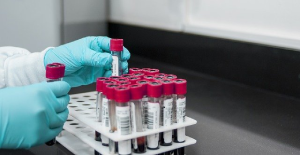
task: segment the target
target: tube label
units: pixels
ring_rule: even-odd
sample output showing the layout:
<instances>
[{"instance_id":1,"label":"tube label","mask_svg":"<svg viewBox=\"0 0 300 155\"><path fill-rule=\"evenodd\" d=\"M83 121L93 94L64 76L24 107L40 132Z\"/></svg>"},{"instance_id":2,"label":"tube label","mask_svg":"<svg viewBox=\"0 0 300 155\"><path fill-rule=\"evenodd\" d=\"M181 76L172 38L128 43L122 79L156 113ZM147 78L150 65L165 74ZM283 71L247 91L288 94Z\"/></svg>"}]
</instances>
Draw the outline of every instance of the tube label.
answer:
<instances>
[{"instance_id":1,"label":"tube label","mask_svg":"<svg viewBox=\"0 0 300 155\"><path fill-rule=\"evenodd\" d=\"M122 107L118 106L116 106L117 125L119 134L122 135L126 135L131 133L130 130L130 110L129 106Z\"/></svg>"},{"instance_id":2,"label":"tube label","mask_svg":"<svg viewBox=\"0 0 300 155\"><path fill-rule=\"evenodd\" d=\"M186 106L186 98L179 98L178 100L177 98L176 106L177 110L176 108L176 115L177 113L176 120L177 118L177 123L181 123L185 122L185 116L186 112L185 114Z\"/></svg>"},{"instance_id":3,"label":"tube label","mask_svg":"<svg viewBox=\"0 0 300 155\"><path fill-rule=\"evenodd\" d=\"M102 112L101 114L102 107L101 109L102 105L102 94L100 91L97 96L96 105L96 117L99 122L103 121L102 120Z\"/></svg>"},{"instance_id":4,"label":"tube label","mask_svg":"<svg viewBox=\"0 0 300 155\"><path fill-rule=\"evenodd\" d=\"M101 139L103 144L109 144L109 140L108 137L107 137L102 134L101 135Z\"/></svg>"},{"instance_id":5,"label":"tube label","mask_svg":"<svg viewBox=\"0 0 300 155\"><path fill-rule=\"evenodd\" d=\"M156 103L148 102L148 107L147 124L148 122L147 128L150 129L158 129L159 127L160 111L160 107L159 103Z\"/></svg>"},{"instance_id":6,"label":"tube label","mask_svg":"<svg viewBox=\"0 0 300 155\"><path fill-rule=\"evenodd\" d=\"M119 58L116 56L112 56L113 61L112 62L112 76L120 76L119 73Z\"/></svg>"},{"instance_id":7,"label":"tube label","mask_svg":"<svg viewBox=\"0 0 300 155\"><path fill-rule=\"evenodd\" d=\"M110 128L109 116L108 105L108 100L107 98L103 98L102 101L102 126L107 127L105 128Z\"/></svg>"},{"instance_id":8,"label":"tube label","mask_svg":"<svg viewBox=\"0 0 300 155\"><path fill-rule=\"evenodd\" d=\"M180 142L184 142L185 140L186 135L185 134L185 127L181 128L178 128L177 131L177 141Z\"/></svg>"},{"instance_id":9,"label":"tube label","mask_svg":"<svg viewBox=\"0 0 300 155\"><path fill-rule=\"evenodd\" d=\"M133 102L130 102L131 106L131 113L132 127L132 131L135 132L136 132L136 121L135 116L136 118L135 111L135 106Z\"/></svg>"},{"instance_id":10,"label":"tube label","mask_svg":"<svg viewBox=\"0 0 300 155\"><path fill-rule=\"evenodd\" d=\"M155 134L147 136L147 144L148 148L152 148L153 149L158 148L159 144L159 134Z\"/></svg>"},{"instance_id":11,"label":"tube label","mask_svg":"<svg viewBox=\"0 0 300 155\"><path fill-rule=\"evenodd\" d=\"M173 99L166 99L165 101L164 99L163 108L163 126L168 126L172 125L172 107Z\"/></svg>"},{"instance_id":12,"label":"tube label","mask_svg":"<svg viewBox=\"0 0 300 155\"><path fill-rule=\"evenodd\" d=\"M118 153L121 154L128 155L126 154L131 154L132 153L131 148L131 140L124 140L126 141L122 141L118 142Z\"/></svg>"}]
</instances>

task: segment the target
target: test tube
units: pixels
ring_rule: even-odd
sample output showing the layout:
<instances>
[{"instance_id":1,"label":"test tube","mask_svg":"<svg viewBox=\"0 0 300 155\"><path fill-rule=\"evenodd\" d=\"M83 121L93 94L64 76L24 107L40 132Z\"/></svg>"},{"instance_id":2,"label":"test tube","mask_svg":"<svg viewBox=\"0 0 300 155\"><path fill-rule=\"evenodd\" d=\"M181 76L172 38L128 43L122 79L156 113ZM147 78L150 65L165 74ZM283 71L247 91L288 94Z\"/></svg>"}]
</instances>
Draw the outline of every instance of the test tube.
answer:
<instances>
[{"instance_id":1,"label":"test tube","mask_svg":"<svg viewBox=\"0 0 300 155\"><path fill-rule=\"evenodd\" d=\"M141 72L137 72L132 74L135 75L133 76L140 77L140 79L143 79L143 77L145 74Z\"/></svg>"},{"instance_id":2,"label":"test tube","mask_svg":"<svg viewBox=\"0 0 300 155\"><path fill-rule=\"evenodd\" d=\"M147 69L149 70L145 70L145 74L148 75L153 75L154 77L154 75L159 73L159 70L157 69Z\"/></svg>"},{"instance_id":3,"label":"test tube","mask_svg":"<svg viewBox=\"0 0 300 155\"><path fill-rule=\"evenodd\" d=\"M181 148L175 149L174 151L174 155L185 155L185 148L183 147Z\"/></svg>"},{"instance_id":4,"label":"test tube","mask_svg":"<svg viewBox=\"0 0 300 155\"><path fill-rule=\"evenodd\" d=\"M156 77L165 77L166 74L164 73L159 73L154 75Z\"/></svg>"},{"instance_id":5,"label":"test tube","mask_svg":"<svg viewBox=\"0 0 300 155\"><path fill-rule=\"evenodd\" d=\"M161 117L162 119L162 126L171 126L172 124L172 114L173 98L172 94L174 93L174 82L170 80L163 80L162 82L161 80L163 87L163 102L161 107L162 109L162 113L161 113L163 117ZM172 145L172 130L168 131L166 131L162 133L160 133L161 135L160 134L161 141L160 139L160 144L164 146L168 146Z\"/></svg>"},{"instance_id":6,"label":"test tube","mask_svg":"<svg viewBox=\"0 0 300 155\"><path fill-rule=\"evenodd\" d=\"M186 101L187 85L187 81L184 79L175 79L177 80L173 80L175 85L175 94L177 95L176 104L176 123L180 124L181 123L185 122L186 110ZM185 142L185 127L181 127L183 128L179 128L176 130L174 130L174 142L178 143L182 143Z\"/></svg>"},{"instance_id":7,"label":"test tube","mask_svg":"<svg viewBox=\"0 0 300 155\"><path fill-rule=\"evenodd\" d=\"M149 82L147 87L148 103L148 109L147 114L148 112L147 119L147 128L150 130L158 129L160 124L160 98L162 94L162 85L161 83L157 81L152 81L154 82ZM147 148L151 150L154 150L159 149L159 133L147 136Z\"/></svg>"},{"instance_id":8,"label":"test tube","mask_svg":"<svg viewBox=\"0 0 300 155\"><path fill-rule=\"evenodd\" d=\"M143 78L143 79L151 81L154 81L153 77L154 79L154 76L152 75L145 75Z\"/></svg>"},{"instance_id":9,"label":"test tube","mask_svg":"<svg viewBox=\"0 0 300 155\"><path fill-rule=\"evenodd\" d=\"M147 128L147 116L148 102L147 89L148 81L146 80L140 80L136 82L138 83L136 84L140 84L142 85L142 89L143 93L144 94L142 99L144 110L144 117L143 115L145 123L144 124L144 128Z\"/></svg>"},{"instance_id":10,"label":"test tube","mask_svg":"<svg viewBox=\"0 0 300 155\"><path fill-rule=\"evenodd\" d=\"M138 72L142 72L142 69L138 68L129 68L129 74L132 74Z\"/></svg>"},{"instance_id":11,"label":"test tube","mask_svg":"<svg viewBox=\"0 0 300 155\"><path fill-rule=\"evenodd\" d=\"M135 132L141 132L145 131L145 124L144 117L140 117L140 116L144 116L144 109L142 99L144 95L143 88L143 86L139 84L133 84L135 85L130 85L131 101L130 100L131 108L131 113L132 127L132 131ZM146 138L144 135L143 137L139 137L135 139L132 140L133 144L133 149L135 153L145 153L146 151Z\"/></svg>"},{"instance_id":12,"label":"test tube","mask_svg":"<svg viewBox=\"0 0 300 155\"><path fill-rule=\"evenodd\" d=\"M147 74L148 72L151 68L142 68L142 72L146 75L149 75Z\"/></svg>"},{"instance_id":13,"label":"test tube","mask_svg":"<svg viewBox=\"0 0 300 155\"><path fill-rule=\"evenodd\" d=\"M101 91L103 91L102 106L102 126L104 129L109 131L110 129L109 112L108 100L106 94L106 85L111 84L118 84L114 81L104 81L102 86L103 90ZM102 145L105 146L109 146L109 139L105 136L102 134L101 135Z\"/></svg>"},{"instance_id":14,"label":"test tube","mask_svg":"<svg viewBox=\"0 0 300 155\"><path fill-rule=\"evenodd\" d=\"M49 82L62 81L63 79L64 74L65 70L65 65L60 63L54 63L46 65L46 81ZM56 139L55 138L45 143L46 145L51 146L55 144L56 143Z\"/></svg>"},{"instance_id":15,"label":"test tube","mask_svg":"<svg viewBox=\"0 0 300 155\"><path fill-rule=\"evenodd\" d=\"M112 76L121 76L123 72L121 64L121 56L123 49L123 39L111 39L110 42L110 49L112 56L113 61L112 62Z\"/></svg>"},{"instance_id":16,"label":"test tube","mask_svg":"<svg viewBox=\"0 0 300 155\"><path fill-rule=\"evenodd\" d=\"M152 78L155 80L162 81L166 78L162 77L156 76Z\"/></svg>"},{"instance_id":17,"label":"test tube","mask_svg":"<svg viewBox=\"0 0 300 155\"><path fill-rule=\"evenodd\" d=\"M173 74L167 74L166 73L165 78L171 80L177 79L177 76Z\"/></svg>"},{"instance_id":18,"label":"test tube","mask_svg":"<svg viewBox=\"0 0 300 155\"><path fill-rule=\"evenodd\" d=\"M117 126L117 130L119 135L127 135L132 133L131 127L130 104L129 106L130 96L130 91L129 87L124 86L120 86L120 87L115 88L115 94L116 108ZM123 141L119 141L118 144L118 151L119 155L128 155L132 153L131 146L131 140L125 140Z\"/></svg>"},{"instance_id":19,"label":"test tube","mask_svg":"<svg viewBox=\"0 0 300 155\"><path fill-rule=\"evenodd\" d=\"M109 118L110 128L110 132L115 132L117 130L116 117L116 110L115 93L115 88L121 86L117 84L109 84L107 85L106 86L106 96L108 100L108 104ZM116 152L117 147L117 143L110 139L109 140L109 150L110 154L115 154Z\"/></svg>"},{"instance_id":20,"label":"test tube","mask_svg":"<svg viewBox=\"0 0 300 155\"><path fill-rule=\"evenodd\" d=\"M129 80L132 84L136 84L137 81L142 79L139 77L130 77L128 78Z\"/></svg>"}]
</instances>

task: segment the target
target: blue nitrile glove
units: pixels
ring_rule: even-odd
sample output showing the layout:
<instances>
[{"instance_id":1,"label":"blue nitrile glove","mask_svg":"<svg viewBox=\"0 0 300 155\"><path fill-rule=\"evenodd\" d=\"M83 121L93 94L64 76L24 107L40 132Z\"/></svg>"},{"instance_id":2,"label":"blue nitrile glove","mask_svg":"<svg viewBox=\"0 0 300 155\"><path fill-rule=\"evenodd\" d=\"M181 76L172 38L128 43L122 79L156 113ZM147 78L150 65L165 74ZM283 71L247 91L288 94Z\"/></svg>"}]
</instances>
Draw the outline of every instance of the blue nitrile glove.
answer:
<instances>
[{"instance_id":1,"label":"blue nitrile glove","mask_svg":"<svg viewBox=\"0 0 300 155\"><path fill-rule=\"evenodd\" d=\"M46 82L20 87L12 87L0 89L0 149L12 149L23 148L27 149L33 146L43 144L58 135L62 130L63 125L68 116L68 111L67 106L70 99L67 93L70 91L70 85L62 80L57 82L47 83Z\"/></svg>"},{"instance_id":2,"label":"blue nitrile glove","mask_svg":"<svg viewBox=\"0 0 300 155\"><path fill-rule=\"evenodd\" d=\"M106 37L86 37L76 41L48 50L44 58L44 64L45 66L50 63L56 62L65 64L66 66L64 81L68 82L72 87L83 85L92 84L90 83L95 82L98 77L103 77L103 76L107 77L111 76L111 67L112 59L110 51L110 38ZM129 52L125 47L122 56L122 67L125 75L128 71L128 65L127 60L131 57Z\"/></svg>"}]
</instances>

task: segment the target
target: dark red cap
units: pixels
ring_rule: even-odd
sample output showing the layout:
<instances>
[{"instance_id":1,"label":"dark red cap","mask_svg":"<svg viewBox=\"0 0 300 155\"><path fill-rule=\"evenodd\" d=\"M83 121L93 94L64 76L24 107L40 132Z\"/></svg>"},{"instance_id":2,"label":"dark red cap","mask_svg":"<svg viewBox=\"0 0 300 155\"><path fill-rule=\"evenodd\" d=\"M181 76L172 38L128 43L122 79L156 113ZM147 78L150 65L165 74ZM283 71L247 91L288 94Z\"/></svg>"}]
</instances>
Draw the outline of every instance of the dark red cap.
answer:
<instances>
[{"instance_id":1,"label":"dark red cap","mask_svg":"<svg viewBox=\"0 0 300 155\"><path fill-rule=\"evenodd\" d=\"M162 93L162 83L158 81L152 81L154 82L149 82L147 86L147 94L149 97L153 97L157 98L161 97Z\"/></svg>"},{"instance_id":2,"label":"dark red cap","mask_svg":"<svg viewBox=\"0 0 300 155\"><path fill-rule=\"evenodd\" d=\"M120 78L122 77L120 76L112 76L108 78L112 80L115 81Z\"/></svg>"},{"instance_id":3,"label":"dark red cap","mask_svg":"<svg viewBox=\"0 0 300 155\"><path fill-rule=\"evenodd\" d=\"M170 95L174 94L174 82L171 80L163 80L161 81L163 85L163 94L166 95Z\"/></svg>"},{"instance_id":4,"label":"dark red cap","mask_svg":"<svg viewBox=\"0 0 300 155\"><path fill-rule=\"evenodd\" d=\"M117 84L109 84L107 85L106 86L106 95L107 99L111 100L115 100L115 88L121 86Z\"/></svg>"},{"instance_id":5,"label":"dark red cap","mask_svg":"<svg viewBox=\"0 0 300 155\"><path fill-rule=\"evenodd\" d=\"M115 101L119 103L124 103L130 101L130 90L128 86L119 86L121 87L116 87L115 90Z\"/></svg>"},{"instance_id":6,"label":"dark red cap","mask_svg":"<svg viewBox=\"0 0 300 155\"><path fill-rule=\"evenodd\" d=\"M145 72L147 72L152 68L142 68L142 72L146 75L148 74Z\"/></svg>"},{"instance_id":7,"label":"dark red cap","mask_svg":"<svg viewBox=\"0 0 300 155\"><path fill-rule=\"evenodd\" d=\"M131 77L129 78L128 78L131 83L132 84L136 84L137 81L142 79L139 77Z\"/></svg>"},{"instance_id":8,"label":"dark red cap","mask_svg":"<svg viewBox=\"0 0 300 155\"><path fill-rule=\"evenodd\" d=\"M165 79L174 80L172 79L177 79L177 76L172 74L166 74L165 77Z\"/></svg>"},{"instance_id":9,"label":"dark red cap","mask_svg":"<svg viewBox=\"0 0 300 155\"><path fill-rule=\"evenodd\" d=\"M175 94L179 95L183 95L187 93L187 81L184 79L177 79L173 80L173 81L175 85Z\"/></svg>"},{"instance_id":10,"label":"dark red cap","mask_svg":"<svg viewBox=\"0 0 300 155\"><path fill-rule=\"evenodd\" d=\"M111 39L110 42L110 51L120 52L123 51L123 39Z\"/></svg>"},{"instance_id":11,"label":"dark red cap","mask_svg":"<svg viewBox=\"0 0 300 155\"><path fill-rule=\"evenodd\" d=\"M117 83L122 86L127 86L131 85L131 82L129 81L125 81L127 82L123 82Z\"/></svg>"},{"instance_id":12,"label":"dark red cap","mask_svg":"<svg viewBox=\"0 0 300 155\"><path fill-rule=\"evenodd\" d=\"M143 78L143 79L148 80L152 81L151 80L153 81L154 76L152 75L145 75Z\"/></svg>"},{"instance_id":13,"label":"dark red cap","mask_svg":"<svg viewBox=\"0 0 300 155\"><path fill-rule=\"evenodd\" d=\"M138 68L129 68L129 74L132 74L138 72L142 72L142 69Z\"/></svg>"},{"instance_id":14,"label":"dark red cap","mask_svg":"<svg viewBox=\"0 0 300 155\"><path fill-rule=\"evenodd\" d=\"M138 83L137 84L143 85L142 86L143 95L147 95L147 86L149 82L146 80L140 80L136 82Z\"/></svg>"},{"instance_id":15,"label":"dark red cap","mask_svg":"<svg viewBox=\"0 0 300 155\"><path fill-rule=\"evenodd\" d=\"M153 80L162 81L166 79L163 77L159 77L157 76L152 79L155 79Z\"/></svg>"},{"instance_id":16,"label":"dark red cap","mask_svg":"<svg viewBox=\"0 0 300 155\"><path fill-rule=\"evenodd\" d=\"M109 81L109 78L103 77L99 77L98 79L97 77L96 84L96 89L98 92L102 92L103 91L103 87L102 86L104 81Z\"/></svg>"},{"instance_id":17,"label":"dark red cap","mask_svg":"<svg viewBox=\"0 0 300 155\"><path fill-rule=\"evenodd\" d=\"M124 74L120 76L126 78L127 78L135 76L132 74Z\"/></svg>"},{"instance_id":18,"label":"dark red cap","mask_svg":"<svg viewBox=\"0 0 300 155\"><path fill-rule=\"evenodd\" d=\"M57 79L61 78L61 67L59 65L51 64L47 64L46 67L46 78L51 79Z\"/></svg>"},{"instance_id":19,"label":"dark red cap","mask_svg":"<svg viewBox=\"0 0 300 155\"><path fill-rule=\"evenodd\" d=\"M148 69L150 70L146 70L145 73L147 75L153 75L154 77L154 75L159 73L159 70L157 69Z\"/></svg>"},{"instance_id":20,"label":"dark red cap","mask_svg":"<svg viewBox=\"0 0 300 155\"><path fill-rule=\"evenodd\" d=\"M64 77L65 71L65 65L61 63L53 63L51 64L58 65L60 68L60 77Z\"/></svg>"},{"instance_id":21,"label":"dark red cap","mask_svg":"<svg viewBox=\"0 0 300 155\"><path fill-rule=\"evenodd\" d=\"M115 80L115 81L119 83L124 82L128 82L130 80L127 78L122 77Z\"/></svg>"},{"instance_id":22,"label":"dark red cap","mask_svg":"<svg viewBox=\"0 0 300 155\"><path fill-rule=\"evenodd\" d=\"M166 74L164 73L159 73L154 75L156 77L165 77Z\"/></svg>"},{"instance_id":23,"label":"dark red cap","mask_svg":"<svg viewBox=\"0 0 300 155\"><path fill-rule=\"evenodd\" d=\"M140 79L143 79L143 77L145 74L141 72L137 72L132 74L135 75L133 76L140 77Z\"/></svg>"},{"instance_id":24,"label":"dark red cap","mask_svg":"<svg viewBox=\"0 0 300 155\"><path fill-rule=\"evenodd\" d=\"M105 96L106 94L106 85L113 84L117 84L117 82L110 80L108 81L104 81L102 85L102 92Z\"/></svg>"},{"instance_id":25,"label":"dark red cap","mask_svg":"<svg viewBox=\"0 0 300 155\"><path fill-rule=\"evenodd\" d=\"M143 90L143 86L140 84L135 84L128 86L130 87L131 99L132 100L138 100L143 98L144 94Z\"/></svg>"}]
</instances>

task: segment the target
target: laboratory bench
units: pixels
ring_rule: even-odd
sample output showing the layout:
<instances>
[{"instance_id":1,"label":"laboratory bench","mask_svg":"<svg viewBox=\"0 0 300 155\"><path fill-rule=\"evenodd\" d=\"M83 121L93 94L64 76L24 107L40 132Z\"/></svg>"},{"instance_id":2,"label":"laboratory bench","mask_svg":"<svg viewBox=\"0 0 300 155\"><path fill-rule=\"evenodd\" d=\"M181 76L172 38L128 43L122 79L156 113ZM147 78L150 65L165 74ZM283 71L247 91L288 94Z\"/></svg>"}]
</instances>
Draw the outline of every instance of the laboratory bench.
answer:
<instances>
[{"instance_id":1,"label":"laboratory bench","mask_svg":"<svg viewBox=\"0 0 300 155\"><path fill-rule=\"evenodd\" d=\"M199 122L195 125L187 128L186 134L196 139L197 143L186 148L186 153L190 155L291 155L300 154L300 100L296 98L280 94L220 78L204 74L194 71L141 57L136 56L132 56L129 62L129 67L143 67L158 68L161 72L174 74L181 78L187 79L188 83L187 104L187 116L195 119ZM18 154L27 155L56 155L73 154L58 143L54 146L49 147L45 145L31 148L30 150L1 150L0 155L14 155ZM95 84L74 88L69 92L72 94L86 92L95 90Z\"/></svg>"}]
</instances>

